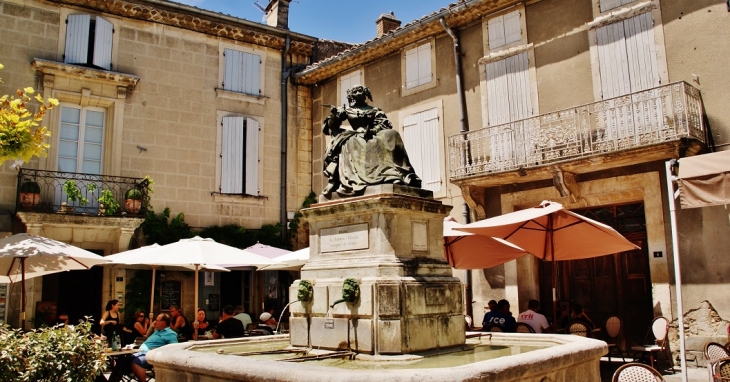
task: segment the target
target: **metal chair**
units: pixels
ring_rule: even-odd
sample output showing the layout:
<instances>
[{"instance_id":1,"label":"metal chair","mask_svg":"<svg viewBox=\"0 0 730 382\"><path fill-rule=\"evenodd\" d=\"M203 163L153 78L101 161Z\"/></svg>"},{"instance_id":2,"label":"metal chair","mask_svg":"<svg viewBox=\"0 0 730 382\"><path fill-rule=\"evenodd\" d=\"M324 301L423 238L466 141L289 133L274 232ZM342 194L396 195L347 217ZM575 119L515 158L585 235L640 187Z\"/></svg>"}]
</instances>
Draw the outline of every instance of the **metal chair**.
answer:
<instances>
[{"instance_id":1,"label":"metal chair","mask_svg":"<svg viewBox=\"0 0 730 382\"><path fill-rule=\"evenodd\" d=\"M634 357L635 360L640 353L642 359L645 354L649 352L650 364L654 368L655 353L664 353L674 372L674 366L670 354L668 354L667 342L668 322L666 318L662 317L657 317L652 322L650 329L647 334L647 343L650 335L653 335L654 339L654 343L652 344L632 346L631 350L635 352Z\"/></svg>"},{"instance_id":2,"label":"metal chair","mask_svg":"<svg viewBox=\"0 0 730 382\"><path fill-rule=\"evenodd\" d=\"M484 331L491 332L503 332L502 328L496 325L489 325L491 326L487 326Z\"/></svg>"},{"instance_id":3,"label":"metal chair","mask_svg":"<svg viewBox=\"0 0 730 382\"><path fill-rule=\"evenodd\" d=\"M620 346L621 325L621 321L617 316L612 316L607 319L605 326L607 337L608 352L607 357L608 355L609 366L611 363L611 358L612 354L621 356L625 364L626 361L624 354Z\"/></svg>"},{"instance_id":4,"label":"metal chair","mask_svg":"<svg viewBox=\"0 0 730 382\"><path fill-rule=\"evenodd\" d=\"M515 326L515 332L520 333L536 333L535 331L530 325L523 322L517 322Z\"/></svg>"},{"instance_id":5,"label":"metal chair","mask_svg":"<svg viewBox=\"0 0 730 382\"><path fill-rule=\"evenodd\" d=\"M710 342L705 345L704 350L704 356L708 363L708 368L711 372L713 364L722 359L726 358L730 358L730 351L722 345L718 343L714 342Z\"/></svg>"},{"instance_id":6,"label":"metal chair","mask_svg":"<svg viewBox=\"0 0 730 382\"><path fill-rule=\"evenodd\" d=\"M590 337L590 329L587 324L581 321L572 321L567 324L566 329L566 333L580 336L585 337Z\"/></svg>"},{"instance_id":7,"label":"metal chair","mask_svg":"<svg viewBox=\"0 0 730 382\"><path fill-rule=\"evenodd\" d=\"M653 368L640 363L627 363L627 364L620 366L615 372L612 378L612 382L665 382L665 380L659 372Z\"/></svg>"},{"instance_id":8,"label":"metal chair","mask_svg":"<svg viewBox=\"0 0 730 382\"><path fill-rule=\"evenodd\" d=\"M724 358L718 360L714 362L711 368L711 372L714 382L726 382L730 381L730 358Z\"/></svg>"}]
</instances>

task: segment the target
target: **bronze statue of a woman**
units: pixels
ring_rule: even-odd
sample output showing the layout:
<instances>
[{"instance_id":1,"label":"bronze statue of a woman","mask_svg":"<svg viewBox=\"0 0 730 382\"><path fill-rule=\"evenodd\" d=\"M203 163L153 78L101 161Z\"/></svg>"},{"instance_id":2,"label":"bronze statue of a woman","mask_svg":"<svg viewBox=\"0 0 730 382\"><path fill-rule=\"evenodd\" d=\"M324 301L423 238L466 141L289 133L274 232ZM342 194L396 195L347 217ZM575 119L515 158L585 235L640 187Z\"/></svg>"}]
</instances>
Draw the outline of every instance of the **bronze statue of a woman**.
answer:
<instances>
[{"instance_id":1,"label":"bronze statue of a woman","mask_svg":"<svg viewBox=\"0 0 730 382\"><path fill-rule=\"evenodd\" d=\"M421 180L415 173L408 158L403 142L398 132L392 129L392 125L383 111L366 103L366 98L372 101L372 97L368 88L357 84L347 91L348 107L332 108L331 113L323 123L323 134L333 137L326 151L324 162L324 174L330 179L322 194L329 197L332 192L345 196L360 195L367 186L392 183L421 188ZM347 119L352 129L343 128L342 123Z\"/></svg>"}]
</instances>

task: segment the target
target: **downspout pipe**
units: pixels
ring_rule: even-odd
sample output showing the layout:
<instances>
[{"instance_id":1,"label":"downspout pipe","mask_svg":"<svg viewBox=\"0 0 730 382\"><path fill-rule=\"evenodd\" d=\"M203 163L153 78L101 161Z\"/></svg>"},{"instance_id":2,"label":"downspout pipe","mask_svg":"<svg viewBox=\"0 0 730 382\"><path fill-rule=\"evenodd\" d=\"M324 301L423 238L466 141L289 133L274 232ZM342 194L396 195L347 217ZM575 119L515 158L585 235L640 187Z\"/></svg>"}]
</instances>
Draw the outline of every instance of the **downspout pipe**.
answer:
<instances>
[{"instance_id":1,"label":"downspout pipe","mask_svg":"<svg viewBox=\"0 0 730 382\"><path fill-rule=\"evenodd\" d=\"M288 237L287 210L287 156L288 136L287 132L288 128L287 124L288 114L287 79L291 72L288 70L287 59L290 46L290 37L288 33L285 37L285 45L281 55L281 138L280 191L280 223L282 227L281 234L282 243L285 243Z\"/></svg>"},{"instance_id":2,"label":"downspout pipe","mask_svg":"<svg viewBox=\"0 0 730 382\"><path fill-rule=\"evenodd\" d=\"M462 83L462 69L461 60L460 41L453 29L448 26L443 16L439 21L446 32L453 40L454 52L455 78L458 100L458 104L460 133L464 134L469 131L468 122L466 118L466 103ZM472 270L465 270L465 302L466 314L473 318L473 302L472 279ZM470 222L470 213L468 204L464 202L462 208L463 220L466 225Z\"/></svg>"}]
</instances>

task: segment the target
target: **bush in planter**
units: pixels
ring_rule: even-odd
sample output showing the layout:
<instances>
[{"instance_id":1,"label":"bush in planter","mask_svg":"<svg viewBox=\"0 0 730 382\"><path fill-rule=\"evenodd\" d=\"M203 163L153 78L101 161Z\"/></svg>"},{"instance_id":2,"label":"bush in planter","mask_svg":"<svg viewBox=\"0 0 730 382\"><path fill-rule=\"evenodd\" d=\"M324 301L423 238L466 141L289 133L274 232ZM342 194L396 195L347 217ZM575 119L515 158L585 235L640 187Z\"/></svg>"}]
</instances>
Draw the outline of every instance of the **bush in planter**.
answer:
<instances>
[{"instance_id":1,"label":"bush in planter","mask_svg":"<svg viewBox=\"0 0 730 382\"><path fill-rule=\"evenodd\" d=\"M108 215L112 215L119 209L120 205L115 198L111 190L107 189L103 189L97 199L100 204L99 209L99 215L105 214ZM94 193L97 189L97 185L94 183L90 183L87 187L88 191L95 195Z\"/></svg>"},{"instance_id":2,"label":"bush in planter","mask_svg":"<svg viewBox=\"0 0 730 382\"><path fill-rule=\"evenodd\" d=\"M141 209L142 203L144 196L141 190L137 189L138 188L134 188L129 190L125 194L125 210L130 214L137 214Z\"/></svg>"},{"instance_id":3,"label":"bush in planter","mask_svg":"<svg viewBox=\"0 0 730 382\"><path fill-rule=\"evenodd\" d=\"M78 201L81 205L85 205L89 200L83 196L81 191L75 180L70 179L65 181L63 185L63 190L66 194L68 201L74 203Z\"/></svg>"},{"instance_id":4,"label":"bush in planter","mask_svg":"<svg viewBox=\"0 0 730 382\"><path fill-rule=\"evenodd\" d=\"M24 333L18 329L10 329L6 326L0 327L0 380L9 382L20 381L70 381L91 382L102 372L106 364L105 350L106 344L93 338L90 321L73 327L62 327L44 328Z\"/></svg>"}]
</instances>

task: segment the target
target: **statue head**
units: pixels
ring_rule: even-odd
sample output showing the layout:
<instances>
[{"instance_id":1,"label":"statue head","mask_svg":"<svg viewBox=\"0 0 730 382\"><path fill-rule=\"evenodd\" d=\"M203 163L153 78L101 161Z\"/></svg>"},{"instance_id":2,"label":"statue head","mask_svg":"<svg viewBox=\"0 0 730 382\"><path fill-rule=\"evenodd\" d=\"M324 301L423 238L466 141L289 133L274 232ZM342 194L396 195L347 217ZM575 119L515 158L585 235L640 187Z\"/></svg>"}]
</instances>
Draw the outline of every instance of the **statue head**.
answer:
<instances>
[{"instance_id":1,"label":"statue head","mask_svg":"<svg viewBox=\"0 0 730 382\"><path fill-rule=\"evenodd\" d=\"M352 105L354 103L355 99L358 95L362 95L371 101L372 101L372 96L368 87L360 85L356 85L347 90L347 96L348 104Z\"/></svg>"}]
</instances>

